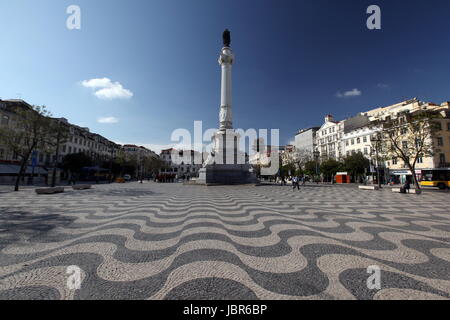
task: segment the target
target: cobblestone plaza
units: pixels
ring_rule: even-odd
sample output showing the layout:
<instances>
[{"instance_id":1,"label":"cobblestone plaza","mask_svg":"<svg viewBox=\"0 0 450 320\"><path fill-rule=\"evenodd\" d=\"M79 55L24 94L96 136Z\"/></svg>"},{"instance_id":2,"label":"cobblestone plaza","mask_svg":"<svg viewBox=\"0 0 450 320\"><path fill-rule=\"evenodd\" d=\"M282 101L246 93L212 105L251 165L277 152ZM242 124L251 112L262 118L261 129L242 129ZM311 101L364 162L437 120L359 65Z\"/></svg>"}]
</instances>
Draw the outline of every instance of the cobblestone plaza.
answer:
<instances>
[{"instance_id":1,"label":"cobblestone plaza","mask_svg":"<svg viewBox=\"0 0 450 320\"><path fill-rule=\"evenodd\" d=\"M67 190L64 194L38 196L30 188L16 193L0 191L0 299L266 299L421 299L450 298L450 227L449 194L445 192L427 191L420 195L393 194L389 188L382 191L361 191L352 186L309 185L294 193L291 188L272 185L258 186L229 186L209 187L159 183L95 185L93 190L79 191ZM369 266L378 266L381 271L381 289L368 289ZM81 269L81 288L69 288L67 269L70 265Z\"/></svg>"}]
</instances>

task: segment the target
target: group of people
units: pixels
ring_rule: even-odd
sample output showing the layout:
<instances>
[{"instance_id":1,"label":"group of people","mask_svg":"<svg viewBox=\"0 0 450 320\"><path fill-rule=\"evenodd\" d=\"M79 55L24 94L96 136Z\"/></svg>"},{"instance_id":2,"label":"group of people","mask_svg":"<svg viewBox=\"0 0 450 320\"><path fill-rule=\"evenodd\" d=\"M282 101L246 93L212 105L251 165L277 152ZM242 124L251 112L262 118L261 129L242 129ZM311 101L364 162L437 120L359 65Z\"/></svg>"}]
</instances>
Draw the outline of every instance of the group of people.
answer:
<instances>
[{"instance_id":1,"label":"group of people","mask_svg":"<svg viewBox=\"0 0 450 320\"><path fill-rule=\"evenodd\" d=\"M166 183L174 183L176 179L176 175L174 174L157 174L156 176L155 174L154 180L155 182Z\"/></svg>"},{"instance_id":2,"label":"group of people","mask_svg":"<svg viewBox=\"0 0 450 320\"><path fill-rule=\"evenodd\" d=\"M161 173L154 176L154 180L155 182L166 183L173 183L177 182L181 179L183 182L188 181L190 181L191 177L188 175L184 175L178 176L177 174L173 174Z\"/></svg>"},{"instance_id":3,"label":"group of people","mask_svg":"<svg viewBox=\"0 0 450 320\"><path fill-rule=\"evenodd\" d=\"M306 177L304 176L300 176L284 177L285 176L278 178L280 185L285 186L287 185L287 181L291 181L292 183L293 190L298 189L296 190L300 190L300 185L305 186L306 182Z\"/></svg>"}]
</instances>

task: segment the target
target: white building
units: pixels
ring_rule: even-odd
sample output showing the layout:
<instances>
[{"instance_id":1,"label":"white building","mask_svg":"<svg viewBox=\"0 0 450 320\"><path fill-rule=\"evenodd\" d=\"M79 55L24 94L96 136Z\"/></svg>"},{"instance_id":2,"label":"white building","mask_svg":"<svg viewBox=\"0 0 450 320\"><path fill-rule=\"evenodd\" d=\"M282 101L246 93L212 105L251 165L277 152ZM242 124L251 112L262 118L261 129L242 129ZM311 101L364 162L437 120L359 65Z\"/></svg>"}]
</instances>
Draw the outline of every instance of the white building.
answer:
<instances>
[{"instance_id":1,"label":"white building","mask_svg":"<svg viewBox=\"0 0 450 320\"><path fill-rule=\"evenodd\" d=\"M371 137L377 132L377 130L368 126L364 126L345 133L342 138L342 143L344 147L345 157L358 153L362 153L366 158L371 159L373 154L374 147L372 143Z\"/></svg>"},{"instance_id":2,"label":"white building","mask_svg":"<svg viewBox=\"0 0 450 320\"><path fill-rule=\"evenodd\" d=\"M198 176L199 172L203 165L203 161L207 158L207 153L201 154L198 152L191 150L178 150L171 148L173 149L162 150L159 156L162 161L166 162L167 168L162 168L161 173L177 174L180 178L183 175L194 177Z\"/></svg>"},{"instance_id":3,"label":"white building","mask_svg":"<svg viewBox=\"0 0 450 320\"><path fill-rule=\"evenodd\" d=\"M316 137L317 133L320 128L321 127L314 127L310 128L301 130L296 134L295 138L295 142L294 146L297 151L306 153L310 153L312 154L317 148L316 141L317 143Z\"/></svg>"},{"instance_id":4,"label":"white building","mask_svg":"<svg viewBox=\"0 0 450 320\"><path fill-rule=\"evenodd\" d=\"M335 121L332 115L326 115L324 123L316 133L316 149L320 154L320 159L323 161L329 159L333 159L340 160L343 156L343 147L341 143L341 140L344 134L344 125L345 121Z\"/></svg>"},{"instance_id":5,"label":"white building","mask_svg":"<svg viewBox=\"0 0 450 320\"><path fill-rule=\"evenodd\" d=\"M122 146L122 150L123 150L127 158L134 157L139 161L140 160L147 157L154 158L158 158L158 155L154 152L142 146L140 146L129 144L127 144Z\"/></svg>"}]
</instances>

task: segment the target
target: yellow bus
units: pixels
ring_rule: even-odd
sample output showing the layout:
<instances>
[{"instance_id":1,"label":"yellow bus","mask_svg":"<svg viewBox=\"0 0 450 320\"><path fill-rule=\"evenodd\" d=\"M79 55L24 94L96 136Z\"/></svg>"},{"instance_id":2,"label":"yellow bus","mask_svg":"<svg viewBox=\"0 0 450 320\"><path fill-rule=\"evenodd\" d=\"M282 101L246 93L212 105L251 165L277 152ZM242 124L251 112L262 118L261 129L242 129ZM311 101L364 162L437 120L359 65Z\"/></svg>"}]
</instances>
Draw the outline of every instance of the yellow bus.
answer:
<instances>
[{"instance_id":1,"label":"yellow bus","mask_svg":"<svg viewBox=\"0 0 450 320\"><path fill-rule=\"evenodd\" d=\"M421 170L420 178L420 182L421 186L426 187L437 187L442 190L450 188L450 168L443 168L441 169L433 169Z\"/></svg>"}]
</instances>

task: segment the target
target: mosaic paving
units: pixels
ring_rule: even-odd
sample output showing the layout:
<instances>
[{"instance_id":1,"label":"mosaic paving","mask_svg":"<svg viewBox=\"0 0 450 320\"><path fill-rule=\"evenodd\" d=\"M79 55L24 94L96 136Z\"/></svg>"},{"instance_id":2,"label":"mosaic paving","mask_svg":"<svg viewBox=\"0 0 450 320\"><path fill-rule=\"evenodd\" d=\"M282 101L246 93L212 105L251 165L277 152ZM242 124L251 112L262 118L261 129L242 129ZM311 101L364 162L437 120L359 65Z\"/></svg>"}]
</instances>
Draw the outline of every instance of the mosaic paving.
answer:
<instances>
[{"instance_id":1,"label":"mosaic paving","mask_svg":"<svg viewBox=\"0 0 450 320\"><path fill-rule=\"evenodd\" d=\"M67 192L61 195L37 196L30 190L13 193L0 193L0 299L433 299L450 299L450 192L426 192L422 196L394 194L387 190L379 192L359 191L355 187L310 185L294 192L290 187L272 186L210 187L184 186L180 184L131 183L95 186L93 190ZM381 289L369 290L367 284L368 266L378 265L381 270ZM81 287L77 290L70 289L67 285L69 265L81 268Z\"/></svg>"}]
</instances>

